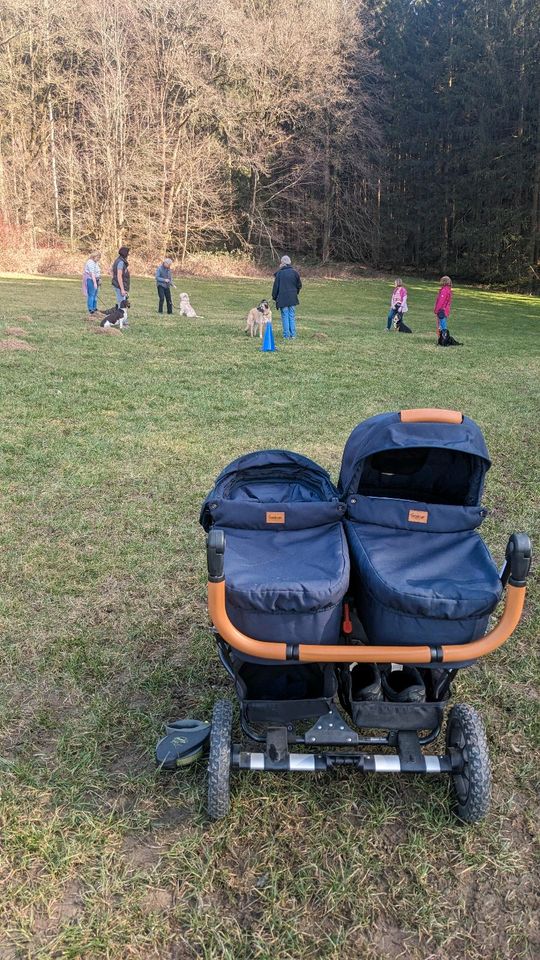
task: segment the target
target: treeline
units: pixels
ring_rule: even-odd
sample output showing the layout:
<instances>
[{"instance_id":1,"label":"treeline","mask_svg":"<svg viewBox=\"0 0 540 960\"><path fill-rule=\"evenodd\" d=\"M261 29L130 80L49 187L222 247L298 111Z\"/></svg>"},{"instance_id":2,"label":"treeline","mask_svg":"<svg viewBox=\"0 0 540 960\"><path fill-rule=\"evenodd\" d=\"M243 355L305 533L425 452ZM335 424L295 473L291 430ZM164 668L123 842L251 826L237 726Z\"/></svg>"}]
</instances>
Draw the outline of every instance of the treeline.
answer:
<instances>
[{"instance_id":1,"label":"treeline","mask_svg":"<svg viewBox=\"0 0 540 960\"><path fill-rule=\"evenodd\" d=\"M96 245L110 250L124 240L151 257L166 250L180 259L197 250L244 249L259 258L286 251L316 260L362 261L376 267L441 272L502 283L534 280L539 258L540 123L539 30L540 0L226 0L21 0L4 0L0 9L0 222L4 243L38 246L59 242L76 251Z\"/></svg>"},{"instance_id":2,"label":"treeline","mask_svg":"<svg viewBox=\"0 0 540 960\"><path fill-rule=\"evenodd\" d=\"M376 133L363 80L372 67L360 2L353 0L199 0L6 0L1 12L0 85L0 202L3 220L27 228L36 243L44 234L62 236L72 245L97 243L116 246L122 239L148 251L167 250L183 258L189 249L248 246L260 254L270 248L301 250L317 258L366 256L369 240L368 203L356 199L370 190L369 155Z\"/></svg>"},{"instance_id":3,"label":"treeline","mask_svg":"<svg viewBox=\"0 0 540 960\"><path fill-rule=\"evenodd\" d=\"M496 283L523 282L540 288L540 4L538 0L370 0L375 20L375 45L384 76L385 104L377 118L385 136L384 159L377 219L378 228L377 261L409 264L419 271L431 270Z\"/></svg>"}]
</instances>

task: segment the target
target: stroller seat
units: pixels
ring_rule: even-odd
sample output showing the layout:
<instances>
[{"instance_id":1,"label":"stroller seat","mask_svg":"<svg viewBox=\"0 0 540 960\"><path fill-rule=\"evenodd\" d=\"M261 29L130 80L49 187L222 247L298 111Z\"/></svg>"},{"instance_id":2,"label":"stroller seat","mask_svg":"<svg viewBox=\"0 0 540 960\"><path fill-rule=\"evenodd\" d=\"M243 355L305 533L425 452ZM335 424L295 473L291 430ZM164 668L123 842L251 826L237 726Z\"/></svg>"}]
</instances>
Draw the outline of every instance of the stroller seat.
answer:
<instances>
[{"instance_id":1,"label":"stroller seat","mask_svg":"<svg viewBox=\"0 0 540 960\"><path fill-rule=\"evenodd\" d=\"M490 615L502 594L502 584L490 553L476 530L487 513L480 505L484 475L490 464L481 432L471 420L460 424L402 423L397 413L375 417L356 428L346 445L339 485L347 504L346 529L352 564L352 584L358 612L370 643L407 645L426 644L433 646L471 642L484 635Z\"/></svg>"},{"instance_id":2,"label":"stroller seat","mask_svg":"<svg viewBox=\"0 0 540 960\"><path fill-rule=\"evenodd\" d=\"M226 539L225 568L227 613L237 628L254 639L290 643L337 643L340 635L342 601L349 583L349 555L342 520L345 509L325 470L310 460L290 451L260 451L240 458L223 471L203 506L201 521L206 530L213 526L224 530Z\"/></svg>"}]
</instances>

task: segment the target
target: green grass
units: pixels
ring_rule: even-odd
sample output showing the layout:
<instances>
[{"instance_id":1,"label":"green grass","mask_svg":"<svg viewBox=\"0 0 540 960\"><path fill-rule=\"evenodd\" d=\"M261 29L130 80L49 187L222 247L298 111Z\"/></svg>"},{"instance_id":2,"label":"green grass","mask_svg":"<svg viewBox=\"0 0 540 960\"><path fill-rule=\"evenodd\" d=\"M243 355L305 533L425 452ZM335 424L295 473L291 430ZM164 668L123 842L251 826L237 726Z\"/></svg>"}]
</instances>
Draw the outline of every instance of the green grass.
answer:
<instances>
[{"instance_id":1,"label":"green grass","mask_svg":"<svg viewBox=\"0 0 540 960\"><path fill-rule=\"evenodd\" d=\"M513 529L538 532L539 300L458 288L451 330L465 345L450 351L434 344L433 284L409 283L411 337L383 333L391 286L383 282L306 282L300 313L300 340L265 356L242 334L244 314L269 288L259 281L183 281L205 322L155 316L153 284L135 280L130 330L122 335L98 336L87 323L77 281L2 278L0 282L0 340L8 327L20 326L34 351L0 352L3 421L0 466L0 614L2 682L0 696L0 958L198 958L209 960L376 960L384 958L531 958L539 956L534 839L538 834L539 693L538 688L538 594L531 587L525 619L508 645L458 678L455 696L480 708L487 724L494 769L494 802L490 818L477 828L461 827L451 815L444 779L366 778L344 771L316 777L235 776L231 816L216 825L206 821L204 764L172 777L155 773L152 749L165 719L188 714L208 717L214 700L230 691L206 627L204 539L197 520L200 504L222 466L245 451L270 446L293 448L319 461L336 477L344 442L357 421L378 412L429 405L464 409L483 429L494 462L487 483L485 537L498 561Z\"/></svg>"}]
</instances>

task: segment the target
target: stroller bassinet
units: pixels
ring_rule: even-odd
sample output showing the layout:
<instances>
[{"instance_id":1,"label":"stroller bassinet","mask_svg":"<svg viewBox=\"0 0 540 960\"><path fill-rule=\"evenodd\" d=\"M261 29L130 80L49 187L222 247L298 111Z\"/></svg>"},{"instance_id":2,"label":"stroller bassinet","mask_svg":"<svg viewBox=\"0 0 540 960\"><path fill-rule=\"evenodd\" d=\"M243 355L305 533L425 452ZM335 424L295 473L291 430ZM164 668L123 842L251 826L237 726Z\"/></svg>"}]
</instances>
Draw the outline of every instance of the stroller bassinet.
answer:
<instances>
[{"instance_id":1,"label":"stroller bassinet","mask_svg":"<svg viewBox=\"0 0 540 960\"><path fill-rule=\"evenodd\" d=\"M462 422L435 423L409 421L396 412L373 417L356 427L345 447L339 482L340 492L347 505L346 531L351 555L353 588L358 612L370 643L405 645L426 644L431 646L468 643L484 635L490 615L502 594L502 585L495 565L477 530L487 513L481 506L484 477L491 463L481 431L473 421L463 416Z\"/></svg>"},{"instance_id":2,"label":"stroller bassinet","mask_svg":"<svg viewBox=\"0 0 540 960\"><path fill-rule=\"evenodd\" d=\"M256 639L309 644L338 643L340 633L342 602L349 580L349 557L342 521L345 509L326 471L307 458L289 451L269 450L241 456L222 471L212 492L203 503L200 521L207 531L212 527L225 531L227 546L225 564L227 583L227 613L236 628Z\"/></svg>"}]
</instances>

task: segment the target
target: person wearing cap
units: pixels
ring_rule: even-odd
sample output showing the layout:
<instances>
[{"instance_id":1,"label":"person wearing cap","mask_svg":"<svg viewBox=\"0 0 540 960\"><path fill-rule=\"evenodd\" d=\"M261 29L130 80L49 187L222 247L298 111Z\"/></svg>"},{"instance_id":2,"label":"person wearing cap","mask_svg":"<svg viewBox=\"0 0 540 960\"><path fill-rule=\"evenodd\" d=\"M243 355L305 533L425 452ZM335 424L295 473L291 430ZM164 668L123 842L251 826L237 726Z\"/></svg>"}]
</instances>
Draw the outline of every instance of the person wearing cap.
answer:
<instances>
[{"instance_id":1,"label":"person wearing cap","mask_svg":"<svg viewBox=\"0 0 540 960\"><path fill-rule=\"evenodd\" d=\"M167 313L172 315L173 309L171 291L173 284L171 268L172 262L172 258L165 258L157 268L155 276L159 301L158 306L158 313L162 315L164 300L167 304Z\"/></svg>"},{"instance_id":2,"label":"person wearing cap","mask_svg":"<svg viewBox=\"0 0 540 960\"><path fill-rule=\"evenodd\" d=\"M281 313L284 339L294 339L296 335L296 307L299 303L298 295L302 287L302 282L298 273L292 266L290 257L285 255L281 258L279 270L275 273L272 293L272 297Z\"/></svg>"}]
</instances>

